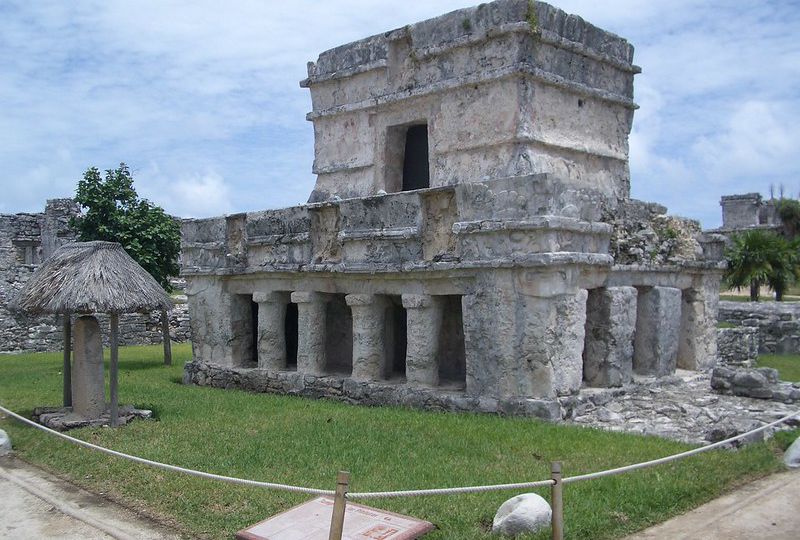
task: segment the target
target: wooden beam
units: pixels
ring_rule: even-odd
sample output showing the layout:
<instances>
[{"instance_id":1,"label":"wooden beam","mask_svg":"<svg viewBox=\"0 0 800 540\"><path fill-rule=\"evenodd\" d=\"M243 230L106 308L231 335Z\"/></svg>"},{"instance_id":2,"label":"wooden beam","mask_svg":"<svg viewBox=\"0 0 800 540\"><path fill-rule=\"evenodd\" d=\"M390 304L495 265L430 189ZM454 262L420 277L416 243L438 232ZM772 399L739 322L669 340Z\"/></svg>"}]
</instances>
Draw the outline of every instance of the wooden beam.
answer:
<instances>
[{"instance_id":1,"label":"wooden beam","mask_svg":"<svg viewBox=\"0 0 800 540\"><path fill-rule=\"evenodd\" d=\"M63 403L64 407L72 407L71 368L71 316L65 313L63 323L64 348L63 355Z\"/></svg>"},{"instance_id":2,"label":"wooden beam","mask_svg":"<svg viewBox=\"0 0 800 540\"><path fill-rule=\"evenodd\" d=\"M118 423L118 324L118 314L112 313L110 317L110 402L111 427L116 427Z\"/></svg>"}]
</instances>

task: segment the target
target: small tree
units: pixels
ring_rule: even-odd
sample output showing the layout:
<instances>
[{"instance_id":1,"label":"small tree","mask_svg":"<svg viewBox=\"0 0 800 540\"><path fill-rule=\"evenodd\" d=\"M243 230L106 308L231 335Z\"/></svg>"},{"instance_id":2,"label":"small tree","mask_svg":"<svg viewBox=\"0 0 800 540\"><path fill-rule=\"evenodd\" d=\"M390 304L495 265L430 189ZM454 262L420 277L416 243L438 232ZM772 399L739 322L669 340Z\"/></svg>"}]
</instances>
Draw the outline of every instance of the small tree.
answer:
<instances>
[{"instance_id":1,"label":"small tree","mask_svg":"<svg viewBox=\"0 0 800 540\"><path fill-rule=\"evenodd\" d=\"M180 229L178 223L160 208L149 201L138 197L133 185L133 179L128 168L123 162L118 168L106 170L104 179L98 169L93 167L87 170L78 184L75 199L82 208L83 214L73 219L71 224L78 232L80 241L104 240L120 243L128 254L155 278L169 293L172 288L168 279L179 274L178 257L180 246ZM169 345L169 331L166 312L162 312L162 329L165 351L165 363L171 363L171 353Z\"/></svg>"},{"instance_id":2,"label":"small tree","mask_svg":"<svg viewBox=\"0 0 800 540\"><path fill-rule=\"evenodd\" d=\"M756 229L733 235L731 245L726 251L728 266L724 278L728 287L739 289L749 285L751 301L758 301L761 286L767 285L776 292L776 300L781 301L787 288L800 277L798 242L790 241L771 231Z\"/></svg>"},{"instance_id":3,"label":"small tree","mask_svg":"<svg viewBox=\"0 0 800 540\"><path fill-rule=\"evenodd\" d=\"M800 233L800 201L793 199L779 199L776 204L776 209L781 221L783 235L789 239L795 239Z\"/></svg>"}]
</instances>

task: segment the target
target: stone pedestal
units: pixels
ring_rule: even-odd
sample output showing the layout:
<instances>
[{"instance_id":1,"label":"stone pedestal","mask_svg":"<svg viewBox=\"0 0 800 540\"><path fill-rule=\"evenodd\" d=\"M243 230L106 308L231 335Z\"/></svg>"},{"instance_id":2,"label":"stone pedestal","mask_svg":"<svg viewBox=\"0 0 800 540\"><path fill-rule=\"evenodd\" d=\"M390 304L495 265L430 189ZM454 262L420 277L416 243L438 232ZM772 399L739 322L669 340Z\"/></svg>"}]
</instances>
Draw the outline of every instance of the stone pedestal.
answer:
<instances>
[{"instance_id":1,"label":"stone pedestal","mask_svg":"<svg viewBox=\"0 0 800 540\"><path fill-rule=\"evenodd\" d=\"M637 290L633 287L610 287L590 290L588 294L586 313L586 334L583 358L583 379L588 386L599 387L612 387L621 386L631 380L633 361L633 344L636 321Z\"/></svg>"},{"instance_id":2,"label":"stone pedestal","mask_svg":"<svg viewBox=\"0 0 800 540\"><path fill-rule=\"evenodd\" d=\"M352 294L345 297L346 302L352 311L353 331L353 351L352 378L361 381L374 381L385 378L387 371L386 360L385 332L387 303L385 297L368 294Z\"/></svg>"},{"instance_id":3,"label":"stone pedestal","mask_svg":"<svg viewBox=\"0 0 800 540\"><path fill-rule=\"evenodd\" d=\"M326 356L325 352L326 336L326 295L316 292L292 292L290 300L298 305L298 337L297 368L298 372L313 375L324 375Z\"/></svg>"},{"instance_id":4,"label":"stone pedestal","mask_svg":"<svg viewBox=\"0 0 800 540\"><path fill-rule=\"evenodd\" d=\"M289 292L255 292L252 300L258 304L258 334L257 347L258 367L272 371L278 371L286 368L287 358L285 335L285 322L287 305L290 299Z\"/></svg>"},{"instance_id":5,"label":"stone pedestal","mask_svg":"<svg viewBox=\"0 0 800 540\"><path fill-rule=\"evenodd\" d=\"M713 283L706 283L703 287L687 289L682 294L681 322L678 355L678 367L683 369L700 370L712 367L716 363L717 347L717 318L719 295L718 287L713 287Z\"/></svg>"},{"instance_id":6,"label":"stone pedestal","mask_svg":"<svg viewBox=\"0 0 800 540\"><path fill-rule=\"evenodd\" d=\"M72 387L73 409L74 413L88 419L98 418L104 413L106 406L104 398L104 372L102 343L100 329L97 319L92 316L81 316L76 319L74 329Z\"/></svg>"},{"instance_id":7,"label":"stone pedestal","mask_svg":"<svg viewBox=\"0 0 800 540\"><path fill-rule=\"evenodd\" d=\"M655 286L639 288L634 349L633 369L638 375L662 376L674 373L677 364L678 346L681 317L681 290L676 288Z\"/></svg>"},{"instance_id":8,"label":"stone pedestal","mask_svg":"<svg viewBox=\"0 0 800 540\"><path fill-rule=\"evenodd\" d=\"M407 384L419 386L437 386L439 382L439 338L442 322L442 305L440 299L429 295L402 295L402 303L407 312L407 340L406 363L406 376Z\"/></svg>"}]
</instances>

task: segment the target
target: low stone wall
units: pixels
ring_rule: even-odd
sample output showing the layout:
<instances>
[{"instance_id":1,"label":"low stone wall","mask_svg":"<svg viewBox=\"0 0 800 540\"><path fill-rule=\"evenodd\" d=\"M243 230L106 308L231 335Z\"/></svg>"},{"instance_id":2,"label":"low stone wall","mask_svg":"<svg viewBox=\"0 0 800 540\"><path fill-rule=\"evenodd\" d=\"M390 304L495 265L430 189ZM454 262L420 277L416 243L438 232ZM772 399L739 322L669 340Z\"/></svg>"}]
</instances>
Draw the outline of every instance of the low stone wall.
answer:
<instances>
[{"instance_id":1,"label":"low stone wall","mask_svg":"<svg viewBox=\"0 0 800 540\"><path fill-rule=\"evenodd\" d=\"M725 365L743 367L753 367L758 357L759 349L759 333L758 328L752 327L739 327L737 328L719 328L717 332L717 348L718 364Z\"/></svg>"},{"instance_id":2,"label":"low stone wall","mask_svg":"<svg viewBox=\"0 0 800 540\"><path fill-rule=\"evenodd\" d=\"M792 302L741 302L719 301L719 320L743 327L758 327L759 345L759 353L786 354L795 354L800 353L800 303Z\"/></svg>"},{"instance_id":3,"label":"low stone wall","mask_svg":"<svg viewBox=\"0 0 800 540\"><path fill-rule=\"evenodd\" d=\"M778 401L785 403L795 403L800 402L800 384L783 382L779 380L778 371L771 368L755 368L751 369L743 368L736 369L721 366L714 369L712 374L711 387L719 393Z\"/></svg>"},{"instance_id":4,"label":"low stone wall","mask_svg":"<svg viewBox=\"0 0 800 540\"><path fill-rule=\"evenodd\" d=\"M11 314L3 307L0 311L0 352L37 352L62 350L63 346L62 318L54 316L32 317ZM120 316L120 328L119 345L157 344L162 342L160 310L146 314L124 314ZM189 341L191 337L187 303L178 303L169 314L170 334L172 341L179 342ZM98 315L104 342L108 346L109 326L108 315Z\"/></svg>"},{"instance_id":5,"label":"low stone wall","mask_svg":"<svg viewBox=\"0 0 800 540\"><path fill-rule=\"evenodd\" d=\"M363 382L336 376L315 376L291 371L275 372L254 368L229 368L207 363L191 362L184 365L184 383L221 388L236 388L254 392L285 394L313 398L327 398L353 404L374 406L379 405L390 405L440 411L497 413L519 416L532 416L554 421L562 419L562 410L559 401L534 399L511 400L500 400L488 397L468 397L459 392L433 388L410 387L403 382Z\"/></svg>"}]
</instances>

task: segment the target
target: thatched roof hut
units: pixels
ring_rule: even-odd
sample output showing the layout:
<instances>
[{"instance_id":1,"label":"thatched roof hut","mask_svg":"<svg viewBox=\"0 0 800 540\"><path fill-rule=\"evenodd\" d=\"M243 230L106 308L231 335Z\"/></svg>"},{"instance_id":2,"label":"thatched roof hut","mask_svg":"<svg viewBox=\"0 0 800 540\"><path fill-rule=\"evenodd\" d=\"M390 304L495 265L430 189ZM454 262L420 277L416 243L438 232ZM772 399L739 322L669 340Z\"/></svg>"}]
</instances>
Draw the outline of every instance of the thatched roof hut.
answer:
<instances>
[{"instance_id":1,"label":"thatched roof hut","mask_svg":"<svg viewBox=\"0 0 800 540\"><path fill-rule=\"evenodd\" d=\"M9 309L33 314L47 314L127 313L173 308L170 298L154 278L126 253L120 244L114 242L93 241L66 244L57 249L37 270L9 305Z\"/></svg>"},{"instance_id":2,"label":"thatched roof hut","mask_svg":"<svg viewBox=\"0 0 800 540\"><path fill-rule=\"evenodd\" d=\"M117 392L118 366L118 317L120 313L140 312L158 309L166 311L172 308L170 298L154 278L126 253L119 243L99 241L68 243L60 247L37 270L9 305L10 310L36 314L64 314L64 406L72 406L71 379L71 327L70 314L108 313L110 317L111 371L110 376L111 426L116 425L118 413Z\"/></svg>"}]
</instances>

